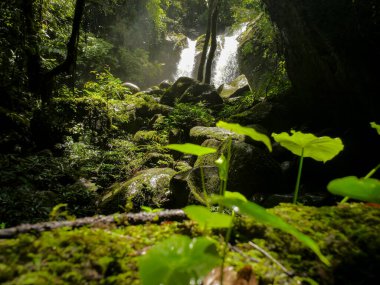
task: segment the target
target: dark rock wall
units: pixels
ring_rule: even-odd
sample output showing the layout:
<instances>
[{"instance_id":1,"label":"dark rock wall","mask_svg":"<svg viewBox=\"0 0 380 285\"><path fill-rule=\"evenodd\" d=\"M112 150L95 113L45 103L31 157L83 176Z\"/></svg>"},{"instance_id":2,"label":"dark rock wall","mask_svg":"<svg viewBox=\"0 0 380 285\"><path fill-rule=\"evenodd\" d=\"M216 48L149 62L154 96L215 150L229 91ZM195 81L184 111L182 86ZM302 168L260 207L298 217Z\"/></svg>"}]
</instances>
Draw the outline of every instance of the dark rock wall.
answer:
<instances>
[{"instance_id":1,"label":"dark rock wall","mask_svg":"<svg viewBox=\"0 0 380 285\"><path fill-rule=\"evenodd\" d=\"M263 0L272 19L279 29L284 43L288 74L305 108L305 114L326 123L340 125L345 124L350 125L361 122L366 123L375 120L379 121L380 111L379 113L380 100L378 94L380 58L380 48L377 44L380 40L380 16L379 1L375 0L360 1L356 0L281 0Z\"/></svg>"}]
</instances>

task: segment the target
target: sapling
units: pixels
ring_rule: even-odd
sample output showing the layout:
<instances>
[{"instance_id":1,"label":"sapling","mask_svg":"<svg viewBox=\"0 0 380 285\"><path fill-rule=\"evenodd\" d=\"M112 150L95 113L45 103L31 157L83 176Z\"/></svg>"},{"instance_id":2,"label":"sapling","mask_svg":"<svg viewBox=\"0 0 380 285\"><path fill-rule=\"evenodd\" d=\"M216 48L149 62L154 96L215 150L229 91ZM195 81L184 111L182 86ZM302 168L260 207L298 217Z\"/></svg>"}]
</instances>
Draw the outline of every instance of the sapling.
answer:
<instances>
[{"instance_id":1,"label":"sapling","mask_svg":"<svg viewBox=\"0 0 380 285\"><path fill-rule=\"evenodd\" d=\"M294 205L297 201L298 197L304 157L308 157L312 158L317 161L321 161L325 163L333 158L340 152L343 150L344 146L340 138L333 138L325 136L321 137L317 137L312 134L308 133L297 132L292 130L290 135L285 132L279 134L273 133L272 136L276 142L296 155L300 156L300 160L299 164L296 184L294 194L293 201Z\"/></svg>"}]
</instances>

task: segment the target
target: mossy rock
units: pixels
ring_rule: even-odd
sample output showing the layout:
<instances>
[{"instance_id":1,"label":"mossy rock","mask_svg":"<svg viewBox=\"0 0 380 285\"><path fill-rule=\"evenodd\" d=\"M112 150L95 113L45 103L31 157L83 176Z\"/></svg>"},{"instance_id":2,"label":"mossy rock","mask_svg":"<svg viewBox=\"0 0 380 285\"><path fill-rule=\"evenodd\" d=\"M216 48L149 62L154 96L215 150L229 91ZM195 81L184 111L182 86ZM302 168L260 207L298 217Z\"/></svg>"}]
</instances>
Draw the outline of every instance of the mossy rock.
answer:
<instances>
[{"instance_id":1,"label":"mossy rock","mask_svg":"<svg viewBox=\"0 0 380 285\"><path fill-rule=\"evenodd\" d=\"M277 215L316 241L331 263L330 267L323 265L312 251L288 234L248 219L237 219L232 236L234 247L242 252L228 251L225 263L238 270L247 265L251 265L260 285L276 284L318 284L322 285L337 284L377 284L380 267L380 209L363 204L352 203L334 207L308 207L290 204L283 204L268 211ZM64 228L43 232L39 235L25 234L6 240L0 240L0 283L22 285L29 284L141 284L138 274L138 259L149 247L176 234L184 234L197 237L200 232L192 223L187 222L181 223L177 222L134 226L124 226L121 220L119 225L101 225L79 228ZM253 241L285 266L288 271L292 271L294 275L288 275L277 265L249 244L248 241ZM220 231L214 233L213 238L220 241ZM218 242L219 248L222 252L223 242ZM249 258L254 258L258 261L253 263Z\"/></svg>"},{"instance_id":2,"label":"mossy rock","mask_svg":"<svg viewBox=\"0 0 380 285\"><path fill-rule=\"evenodd\" d=\"M170 106L174 106L175 103L189 87L195 84L196 84L196 80L193 79L188 77L181 77L169 88L168 88L161 98L160 103L163 104Z\"/></svg>"},{"instance_id":3,"label":"mossy rock","mask_svg":"<svg viewBox=\"0 0 380 285\"><path fill-rule=\"evenodd\" d=\"M242 95L246 92L250 91L250 87L248 81L248 80L244 74L242 74L230 82L222 85L221 84L220 91L218 87L218 91L220 96L223 100L227 100L231 98L235 98Z\"/></svg>"},{"instance_id":4,"label":"mossy rock","mask_svg":"<svg viewBox=\"0 0 380 285\"><path fill-rule=\"evenodd\" d=\"M231 145L231 158L229 166L228 181L228 189L239 192L246 196L249 199L253 199L254 195L259 193L265 195L284 192L283 178L281 169L279 163L272 158L267 149L241 141L232 140ZM226 158L228 154L228 141L225 141L219 145L217 152L199 157L195 163L195 166L215 166L215 160L223 153Z\"/></svg>"},{"instance_id":5,"label":"mossy rock","mask_svg":"<svg viewBox=\"0 0 380 285\"><path fill-rule=\"evenodd\" d=\"M108 192L101 198L100 205L101 212L110 214L111 213L128 210L139 211L142 206L146 206L156 208L164 207L169 201L170 196L169 189L169 184L170 180L177 172L170 168L154 168L141 171L133 178L123 183L117 183L112 186Z\"/></svg>"},{"instance_id":6,"label":"mossy rock","mask_svg":"<svg viewBox=\"0 0 380 285\"><path fill-rule=\"evenodd\" d=\"M221 141L225 140L229 137L232 137L232 139L244 141L244 136L229 131L225 129L216 127L212 127L196 126L197 127L193 127L190 131L190 141L193 143L198 144L202 144L205 140L210 139L215 139Z\"/></svg>"}]
</instances>

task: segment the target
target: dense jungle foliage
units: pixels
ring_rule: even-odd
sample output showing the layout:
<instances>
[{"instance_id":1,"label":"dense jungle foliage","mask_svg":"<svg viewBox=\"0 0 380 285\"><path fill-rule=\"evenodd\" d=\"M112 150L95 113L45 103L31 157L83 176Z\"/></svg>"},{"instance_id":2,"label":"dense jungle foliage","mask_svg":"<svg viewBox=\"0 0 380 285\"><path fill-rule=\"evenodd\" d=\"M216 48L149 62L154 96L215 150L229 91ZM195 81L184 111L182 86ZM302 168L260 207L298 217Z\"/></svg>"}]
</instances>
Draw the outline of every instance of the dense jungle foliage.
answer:
<instances>
[{"instance_id":1,"label":"dense jungle foliage","mask_svg":"<svg viewBox=\"0 0 380 285\"><path fill-rule=\"evenodd\" d=\"M224 284L375 284L380 266L378 230L380 218L379 146L380 140L377 83L379 53L375 43L379 37L380 10L378 2L342 0L331 3L320 0L314 2L263 0L12 0L0 2L0 284ZM237 33L234 55L237 75L217 87L198 74L216 73L215 58L222 58L224 46ZM192 76L175 76L182 53L189 46L189 40L196 41ZM112 215L99 222L96 215Z\"/></svg>"}]
</instances>

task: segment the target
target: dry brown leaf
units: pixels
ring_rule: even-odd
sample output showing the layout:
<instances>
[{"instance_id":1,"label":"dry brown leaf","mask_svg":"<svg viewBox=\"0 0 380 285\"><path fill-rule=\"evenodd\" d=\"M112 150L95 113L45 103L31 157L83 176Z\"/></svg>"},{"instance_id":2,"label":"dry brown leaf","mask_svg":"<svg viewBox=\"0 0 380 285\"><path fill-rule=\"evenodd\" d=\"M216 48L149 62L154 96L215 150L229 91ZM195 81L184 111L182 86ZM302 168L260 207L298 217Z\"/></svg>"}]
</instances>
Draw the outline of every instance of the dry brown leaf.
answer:
<instances>
[{"instance_id":1,"label":"dry brown leaf","mask_svg":"<svg viewBox=\"0 0 380 285\"><path fill-rule=\"evenodd\" d=\"M223 285L259 285L256 279L251 266L247 265L241 269L237 272L231 267L225 267L223 271L224 272L223 281ZM203 279L203 285L220 285L221 273L220 267L214 269Z\"/></svg>"}]
</instances>

